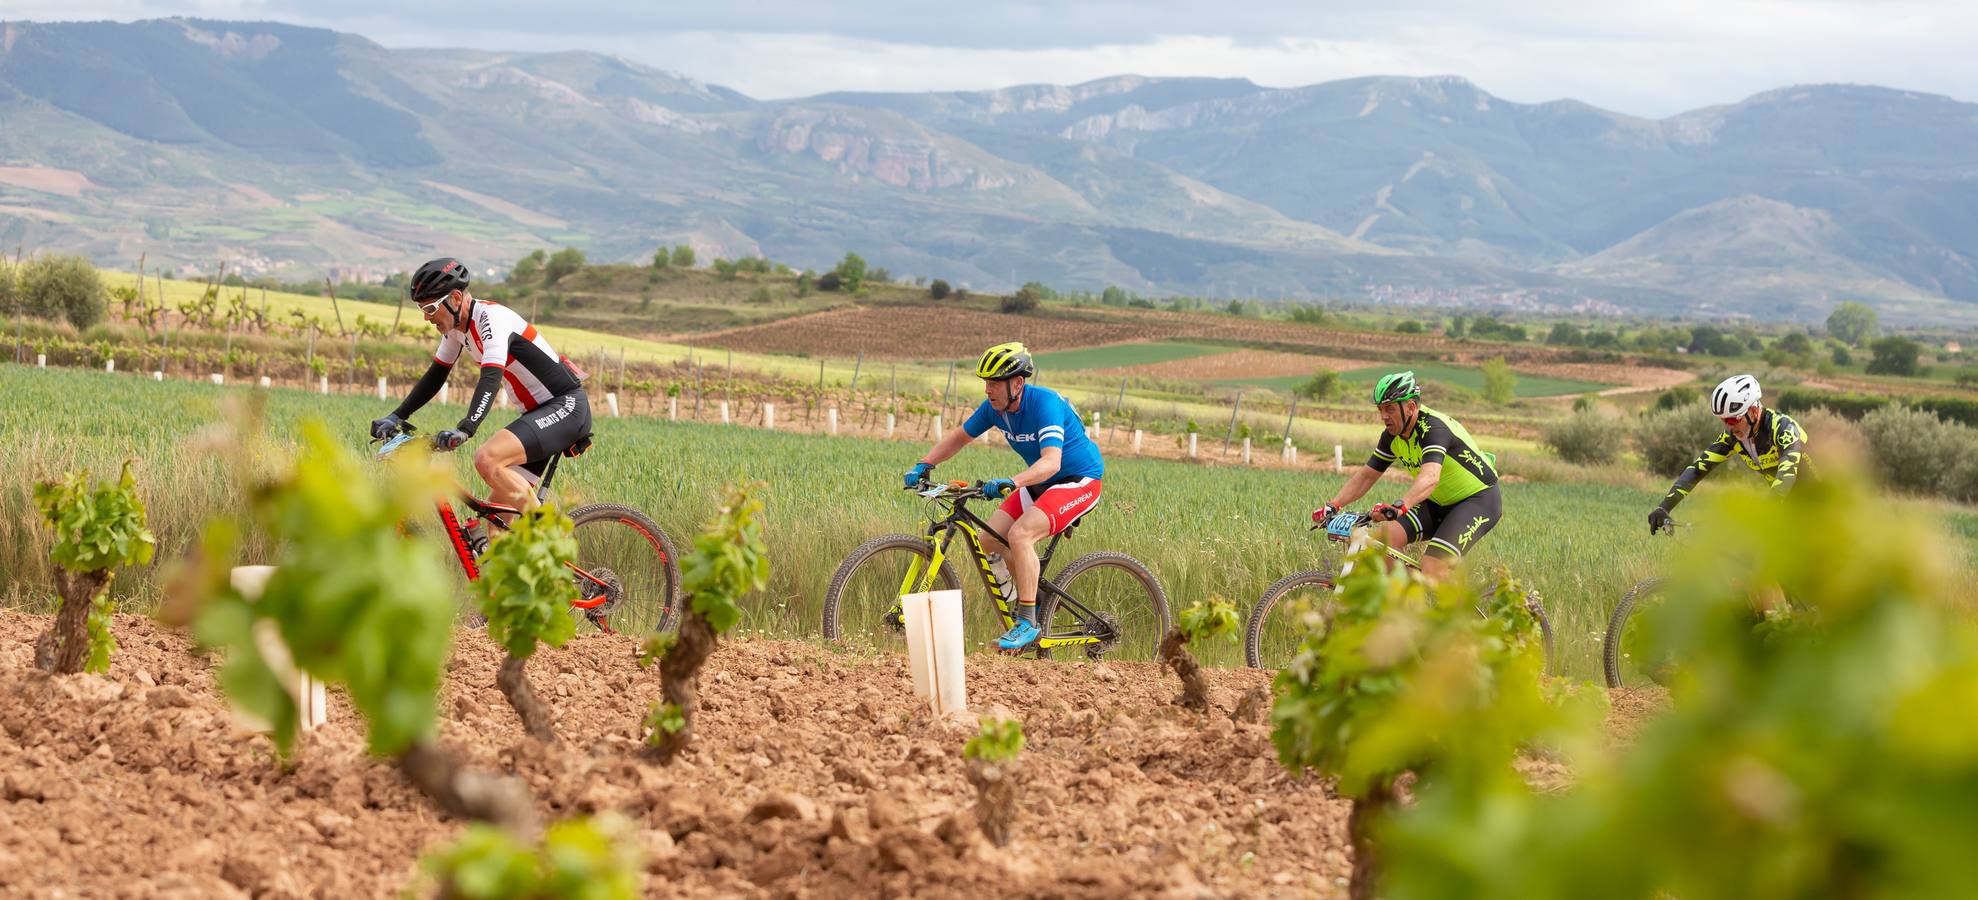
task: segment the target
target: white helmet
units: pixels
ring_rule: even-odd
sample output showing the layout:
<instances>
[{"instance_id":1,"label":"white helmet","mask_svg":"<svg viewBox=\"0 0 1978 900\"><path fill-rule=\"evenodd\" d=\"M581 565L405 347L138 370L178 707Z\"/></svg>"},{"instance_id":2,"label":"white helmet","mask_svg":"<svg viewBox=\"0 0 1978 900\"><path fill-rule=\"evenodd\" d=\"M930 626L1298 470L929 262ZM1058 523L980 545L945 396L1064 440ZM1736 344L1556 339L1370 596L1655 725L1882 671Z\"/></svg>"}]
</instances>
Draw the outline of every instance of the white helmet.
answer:
<instances>
[{"instance_id":1,"label":"white helmet","mask_svg":"<svg viewBox=\"0 0 1978 900\"><path fill-rule=\"evenodd\" d=\"M1710 406L1713 415L1721 419L1742 416L1747 410L1761 401L1761 387L1753 375L1742 374L1728 378L1714 388L1710 396Z\"/></svg>"}]
</instances>

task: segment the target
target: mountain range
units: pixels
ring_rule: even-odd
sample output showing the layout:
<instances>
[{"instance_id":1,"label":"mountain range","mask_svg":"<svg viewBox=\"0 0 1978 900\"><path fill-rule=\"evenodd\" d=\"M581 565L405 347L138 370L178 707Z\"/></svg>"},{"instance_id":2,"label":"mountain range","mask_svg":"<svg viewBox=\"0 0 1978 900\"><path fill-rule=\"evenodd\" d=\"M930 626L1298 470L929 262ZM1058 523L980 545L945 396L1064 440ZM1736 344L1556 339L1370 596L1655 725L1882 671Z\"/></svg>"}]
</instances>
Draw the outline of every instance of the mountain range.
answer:
<instances>
[{"instance_id":1,"label":"mountain range","mask_svg":"<svg viewBox=\"0 0 1978 900\"><path fill-rule=\"evenodd\" d=\"M1032 85L974 92L836 93L772 102L601 54L388 49L360 36L280 24L171 19L129 23L0 23L0 242L87 254L104 265L233 266L285 275L400 270L443 252L495 269L540 246L579 246L594 260L646 260L657 246L688 242L705 258L757 255L820 269L855 250L873 265L995 291L1034 279L1056 287L1253 297L1378 297L1810 317L1847 298L1952 314L1978 298L1978 104L1868 86L1796 86L1659 120L1637 118L1572 101L1513 104L1457 77L1371 77L1275 89L1236 79L1114 77L1072 86Z\"/></svg>"}]
</instances>

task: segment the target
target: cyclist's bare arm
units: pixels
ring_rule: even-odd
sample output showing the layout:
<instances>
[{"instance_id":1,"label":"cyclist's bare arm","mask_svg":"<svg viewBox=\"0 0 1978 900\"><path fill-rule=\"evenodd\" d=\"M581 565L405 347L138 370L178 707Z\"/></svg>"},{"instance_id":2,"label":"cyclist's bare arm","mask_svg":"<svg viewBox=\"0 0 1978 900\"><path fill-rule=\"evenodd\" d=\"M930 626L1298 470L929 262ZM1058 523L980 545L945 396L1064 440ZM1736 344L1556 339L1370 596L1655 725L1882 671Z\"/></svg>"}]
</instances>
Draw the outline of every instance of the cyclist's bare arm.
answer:
<instances>
[{"instance_id":1,"label":"cyclist's bare arm","mask_svg":"<svg viewBox=\"0 0 1978 900\"><path fill-rule=\"evenodd\" d=\"M1025 487L1043 483L1055 476L1061 467L1062 448L1054 446L1048 446L1041 449L1038 461L1016 475L1012 479L1017 485Z\"/></svg>"},{"instance_id":2,"label":"cyclist's bare arm","mask_svg":"<svg viewBox=\"0 0 1978 900\"><path fill-rule=\"evenodd\" d=\"M1334 507L1342 508L1357 501L1364 496L1381 477L1383 473L1368 466L1363 466L1353 474L1328 504Z\"/></svg>"},{"instance_id":3,"label":"cyclist's bare arm","mask_svg":"<svg viewBox=\"0 0 1978 900\"><path fill-rule=\"evenodd\" d=\"M952 457L973 440L963 427L957 426L946 433L922 459L928 463L937 465Z\"/></svg>"},{"instance_id":4,"label":"cyclist's bare arm","mask_svg":"<svg viewBox=\"0 0 1978 900\"><path fill-rule=\"evenodd\" d=\"M1438 484L1443 466L1441 462L1425 462L1421 466L1417 477L1403 496L1403 502L1411 509L1416 508L1433 493Z\"/></svg>"}]
</instances>

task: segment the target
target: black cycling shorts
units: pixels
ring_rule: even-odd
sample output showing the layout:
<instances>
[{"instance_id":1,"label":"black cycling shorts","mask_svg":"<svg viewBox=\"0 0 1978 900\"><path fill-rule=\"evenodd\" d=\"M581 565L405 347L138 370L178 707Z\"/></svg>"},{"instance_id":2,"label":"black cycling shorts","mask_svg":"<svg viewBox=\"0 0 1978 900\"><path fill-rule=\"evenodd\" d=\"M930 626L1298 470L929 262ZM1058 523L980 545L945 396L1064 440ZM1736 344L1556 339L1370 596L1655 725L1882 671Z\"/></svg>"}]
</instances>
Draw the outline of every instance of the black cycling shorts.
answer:
<instances>
[{"instance_id":1,"label":"black cycling shorts","mask_svg":"<svg viewBox=\"0 0 1978 900\"><path fill-rule=\"evenodd\" d=\"M527 454L527 461L523 468L539 476L548 460L567 448L592 435L592 419L586 392L580 387L555 397L520 416L504 428L520 440Z\"/></svg>"},{"instance_id":2,"label":"black cycling shorts","mask_svg":"<svg viewBox=\"0 0 1978 900\"><path fill-rule=\"evenodd\" d=\"M1502 518L1501 496L1498 486L1494 485L1446 507L1433 502L1425 502L1399 520L1407 534L1408 542L1413 542L1428 537L1427 555L1456 558L1468 551Z\"/></svg>"}]
</instances>

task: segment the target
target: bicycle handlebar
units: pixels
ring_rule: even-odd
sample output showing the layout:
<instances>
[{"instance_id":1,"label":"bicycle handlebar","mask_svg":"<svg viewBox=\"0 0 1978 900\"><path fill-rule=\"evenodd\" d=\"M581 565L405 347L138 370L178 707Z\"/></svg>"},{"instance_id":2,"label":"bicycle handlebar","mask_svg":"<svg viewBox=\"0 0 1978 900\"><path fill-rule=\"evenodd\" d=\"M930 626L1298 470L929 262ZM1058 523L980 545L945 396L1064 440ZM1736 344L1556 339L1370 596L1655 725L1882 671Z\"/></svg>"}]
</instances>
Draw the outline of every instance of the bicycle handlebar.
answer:
<instances>
[{"instance_id":1,"label":"bicycle handlebar","mask_svg":"<svg viewBox=\"0 0 1978 900\"><path fill-rule=\"evenodd\" d=\"M968 482L961 480L953 480L938 483L923 479L914 485L902 488L930 498L959 500L974 499L987 499L982 491L983 481Z\"/></svg>"},{"instance_id":2,"label":"bicycle handlebar","mask_svg":"<svg viewBox=\"0 0 1978 900\"><path fill-rule=\"evenodd\" d=\"M391 455L404 445L410 442L418 431L417 427L409 422L405 422L389 437L382 440L382 444L376 452L376 457L382 459ZM435 452L451 452L451 448L446 448L434 443L429 447ZM373 438L371 443L380 443L379 439Z\"/></svg>"}]
</instances>

